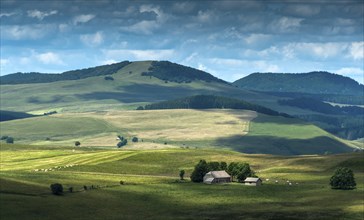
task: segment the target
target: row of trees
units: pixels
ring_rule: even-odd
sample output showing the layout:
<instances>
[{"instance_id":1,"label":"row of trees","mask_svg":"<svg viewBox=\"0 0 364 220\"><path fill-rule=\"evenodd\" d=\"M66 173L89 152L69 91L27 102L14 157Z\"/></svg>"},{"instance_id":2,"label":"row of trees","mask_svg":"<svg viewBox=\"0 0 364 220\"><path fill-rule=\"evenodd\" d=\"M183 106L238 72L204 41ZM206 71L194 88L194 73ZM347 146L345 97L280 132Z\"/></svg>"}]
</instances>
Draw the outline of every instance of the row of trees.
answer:
<instances>
[{"instance_id":1,"label":"row of trees","mask_svg":"<svg viewBox=\"0 0 364 220\"><path fill-rule=\"evenodd\" d=\"M211 171L222 170L224 170L231 175L233 179L235 178L239 181L237 182L242 182L248 177L256 177L255 172L251 169L249 164L248 163L244 163L232 162L228 166L226 162L207 162L204 160L200 160L198 164L197 163L190 177L192 182L202 182L205 175L207 173Z\"/></svg>"}]
</instances>

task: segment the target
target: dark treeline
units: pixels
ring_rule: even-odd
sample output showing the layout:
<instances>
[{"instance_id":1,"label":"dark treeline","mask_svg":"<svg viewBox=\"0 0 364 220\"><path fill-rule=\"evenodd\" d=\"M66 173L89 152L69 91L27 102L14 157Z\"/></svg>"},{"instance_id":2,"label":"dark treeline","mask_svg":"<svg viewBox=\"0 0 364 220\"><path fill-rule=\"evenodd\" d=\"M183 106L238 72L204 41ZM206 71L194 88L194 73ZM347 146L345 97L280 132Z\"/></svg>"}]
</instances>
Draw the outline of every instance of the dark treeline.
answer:
<instances>
[{"instance_id":1,"label":"dark treeline","mask_svg":"<svg viewBox=\"0 0 364 220\"><path fill-rule=\"evenodd\" d=\"M302 98L302 97L314 99L327 102L338 103L354 105L364 105L364 97L362 93L358 93L357 95L347 95L327 94L311 94L307 93L287 92L275 92L273 91L269 92L252 90L252 91L269 95L278 96L276 97L295 98Z\"/></svg>"},{"instance_id":2,"label":"dark treeline","mask_svg":"<svg viewBox=\"0 0 364 220\"><path fill-rule=\"evenodd\" d=\"M211 109L215 108L220 109L241 109L250 110L269 115L277 116L281 115L282 116L289 117L289 115L278 112L265 107L253 104L240 100L225 97L209 95L195 95L197 96L192 96L174 100L161 102L148 105L147 104L144 108L140 107L138 108L139 110L143 109L147 110L160 109Z\"/></svg>"},{"instance_id":3,"label":"dark treeline","mask_svg":"<svg viewBox=\"0 0 364 220\"><path fill-rule=\"evenodd\" d=\"M345 139L352 140L358 139L364 137L364 126L363 128L364 120L364 115L348 116L350 115L326 115L314 114L312 115L297 115L296 117L312 123L329 132L337 136Z\"/></svg>"},{"instance_id":4,"label":"dark treeline","mask_svg":"<svg viewBox=\"0 0 364 220\"><path fill-rule=\"evenodd\" d=\"M285 105L292 106L317 112L322 113L328 114L343 115L364 115L364 108L359 107L355 106L344 106L342 107L338 106L334 106L330 104L314 99L310 98L302 97L301 98L297 98L288 100L279 100L278 103L282 105Z\"/></svg>"},{"instance_id":5,"label":"dark treeline","mask_svg":"<svg viewBox=\"0 0 364 220\"><path fill-rule=\"evenodd\" d=\"M60 74L48 74L32 72L30 73L16 73L3 76L0 77L0 84L18 84L41 83L46 83L58 81L69 80L75 80L82 79L95 76L108 75L112 74L116 72L130 63L129 61L123 61L123 62L107 65L100 66L89 68L64 72Z\"/></svg>"},{"instance_id":6,"label":"dark treeline","mask_svg":"<svg viewBox=\"0 0 364 220\"><path fill-rule=\"evenodd\" d=\"M166 83L170 82L183 83L189 83L195 80L200 80L208 82L213 82L228 83L217 78L206 72L189 67L181 65L167 61L153 61L151 66L147 72L142 73L143 76L152 76L162 80L166 82Z\"/></svg>"}]
</instances>

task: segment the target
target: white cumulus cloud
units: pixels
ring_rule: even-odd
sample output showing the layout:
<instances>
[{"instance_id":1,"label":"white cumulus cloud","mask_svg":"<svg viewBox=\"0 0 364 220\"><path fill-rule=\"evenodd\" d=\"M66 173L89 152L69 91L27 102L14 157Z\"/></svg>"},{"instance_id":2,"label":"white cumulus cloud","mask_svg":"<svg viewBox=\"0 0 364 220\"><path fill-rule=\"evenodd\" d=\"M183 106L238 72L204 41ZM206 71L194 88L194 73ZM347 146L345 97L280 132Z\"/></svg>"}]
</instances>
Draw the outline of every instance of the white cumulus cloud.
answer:
<instances>
[{"instance_id":1,"label":"white cumulus cloud","mask_svg":"<svg viewBox=\"0 0 364 220\"><path fill-rule=\"evenodd\" d=\"M76 25L80 23L86 23L90 21L91 20L97 16L93 14L81 14L83 15L79 15L73 18L73 24Z\"/></svg>"},{"instance_id":2,"label":"white cumulus cloud","mask_svg":"<svg viewBox=\"0 0 364 220\"><path fill-rule=\"evenodd\" d=\"M48 64L63 65L64 63L58 55L52 52L45 52L47 53L43 53L35 55L36 59L42 63L44 64Z\"/></svg>"},{"instance_id":3,"label":"white cumulus cloud","mask_svg":"<svg viewBox=\"0 0 364 220\"><path fill-rule=\"evenodd\" d=\"M29 10L27 11L28 17L36 18L40 20L42 20L46 17L57 14L58 12L57 10L53 10L48 12L44 12L37 10Z\"/></svg>"},{"instance_id":4,"label":"white cumulus cloud","mask_svg":"<svg viewBox=\"0 0 364 220\"><path fill-rule=\"evenodd\" d=\"M349 53L352 58L356 60L361 59L363 59L364 57L364 42L355 42L351 43L351 44L349 48Z\"/></svg>"},{"instance_id":5,"label":"white cumulus cloud","mask_svg":"<svg viewBox=\"0 0 364 220\"><path fill-rule=\"evenodd\" d=\"M81 35L80 38L83 43L89 46L97 46L104 42L104 37L102 32L99 31L94 34L91 34Z\"/></svg>"}]
</instances>

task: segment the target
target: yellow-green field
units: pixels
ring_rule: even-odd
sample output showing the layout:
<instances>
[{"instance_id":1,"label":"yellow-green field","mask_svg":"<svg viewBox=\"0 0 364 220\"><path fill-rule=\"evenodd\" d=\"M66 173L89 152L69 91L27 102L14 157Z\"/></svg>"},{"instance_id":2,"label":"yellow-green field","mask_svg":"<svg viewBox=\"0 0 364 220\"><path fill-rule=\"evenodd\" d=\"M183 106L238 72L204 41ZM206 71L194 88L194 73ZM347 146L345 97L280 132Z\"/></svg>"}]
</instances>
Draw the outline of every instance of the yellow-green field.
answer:
<instances>
[{"instance_id":1,"label":"yellow-green field","mask_svg":"<svg viewBox=\"0 0 364 220\"><path fill-rule=\"evenodd\" d=\"M209 149L186 149L140 150L110 149L91 147L69 147L14 145L1 144L0 181L0 219L166 219L358 219L363 219L364 169L363 153L320 156L291 156L249 155L227 150ZM260 187L251 187L236 183L221 185L207 185L190 182L188 177L194 166L201 158L209 161L248 162L265 183ZM354 170L358 189L346 191L329 189L328 180L337 166L346 166ZM49 185L58 182L65 188L66 193L62 196L51 195ZM181 169L186 170L186 181L179 181L178 174ZM83 191L84 184L89 188L93 185L94 189ZM70 194L67 190L72 186L75 192ZM124 180L124 185L119 184L120 180ZM288 180L294 185L287 185Z\"/></svg>"},{"instance_id":2,"label":"yellow-green field","mask_svg":"<svg viewBox=\"0 0 364 220\"><path fill-rule=\"evenodd\" d=\"M338 138L313 125L296 119L263 115L252 111L242 110L215 109L207 110L174 109L176 110L150 110L138 111L134 110L124 111L104 111L81 113L65 113L1 122L0 131L1 135L6 135L14 137L15 143L26 144L64 146L73 146L75 141L80 141L82 146L100 146L114 148L118 142L117 135L121 135L129 140L126 149L146 149L177 148L184 147L199 148L203 147L233 149L237 151L248 153L262 153L286 155L309 154L340 153L354 151L349 146L357 146ZM139 143L131 142L132 137L139 137Z\"/></svg>"}]
</instances>

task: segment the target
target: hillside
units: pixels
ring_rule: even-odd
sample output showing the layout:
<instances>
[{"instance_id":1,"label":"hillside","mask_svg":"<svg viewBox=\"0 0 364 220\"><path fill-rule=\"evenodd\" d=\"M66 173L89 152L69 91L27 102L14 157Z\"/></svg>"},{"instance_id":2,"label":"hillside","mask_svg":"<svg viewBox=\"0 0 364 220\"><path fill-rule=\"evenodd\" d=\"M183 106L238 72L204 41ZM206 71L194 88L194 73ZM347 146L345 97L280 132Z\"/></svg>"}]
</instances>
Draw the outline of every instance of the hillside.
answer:
<instances>
[{"instance_id":1,"label":"hillside","mask_svg":"<svg viewBox=\"0 0 364 220\"><path fill-rule=\"evenodd\" d=\"M168 67L175 66L170 72L167 68L163 70L165 74L169 71L171 76L170 81L163 80L153 76L146 76L142 73L147 73L156 62L148 61L142 61L138 62L132 62L112 74L102 75L83 78L76 80L65 80L46 83L10 84L5 85L1 83L0 88L2 102L1 109L9 111L21 111L34 113L51 111L56 110L59 112L65 111L78 112L123 108L130 109L135 109L136 106L194 95L207 94L212 94L239 97L246 97L246 99L253 100L272 99L267 95L262 95L236 88L215 78L209 74L196 70L192 71L191 76L187 73L183 72L189 80L189 83L173 82L174 76L173 69L181 69L184 71L191 69L177 64L168 63ZM200 78L195 78L197 73ZM27 81L26 78L21 82Z\"/></svg>"},{"instance_id":2,"label":"hillside","mask_svg":"<svg viewBox=\"0 0 364 220\"><path fill-rule=\"evenodd\" d=\"M143 109L147 110L164 109L240 109L256 111L256 112L274 116L283 115L289 117L289 116L261 106L247 102L241 100L218 96L208 95L199 95L195 96L192 96L179 99L150 104L144 107L138 107L139 110Z\"/></svg>"},{"instance_id":3,"label":"hillside","mask_svg":"<svg viewBox=\"0 0 364 220\"><path fill-rule=\"evenodd\" d=\"M246 219L314 220L319 219L337 219L358 220L363 218L362 208L364 188L363 153L321 156L295 156L249 155L226 150L208 149L188 149L184 148L157 150L111 150L102 148L38 146L0 144L1 155L0 168L0 187L1 207L0 218L10 220L25 219L32 220L45 219L118 219L122 218L130 219L233 219L237 218ZM202 159L209 161L248 162L259 177L263 179L263 185L259 187L245 186L239 183L209 185L190 182L189 177L195 164ZM342 191L330 189L328 182L335 168L346 165L354 171L357 187L353 190ZM64 196L51 195L49 185L56 182L63 185ZM186 171L184 182L179 180L178 174L181 169ZM69 187L73 187L73 193L69 192ZM124 185L119 185L122 179ZM290 186L287 181L293 182ZM84 190L84 185L89 190Z\"/></svg>"},{"instance_id":4,"label":"hillside","mask_svg":"<svg viewBox=\"0 0 364 220\"><path fill-rule=\"evenodd\" d=\"M49 74L33 72L29 73L16 73L3 76L0 77L0 83L5 85L6 84L19 84L42 83L46 83L58 81L69 80L75 80L82 79L95 76L107 75L112 74L130 63L128 60L123 62L113 64L76 70L69 71L58 74Z\"/></svg>"},{"instance_id":5,"label":"hillside","mask_svg":"<svg viewBox=\"0 0 364 220\"><path fill-rule=\"evenodd\" d=\"M351 148L351 143L338 138L313 125L297 119L278 116L271 116L245 110L217 109L196 110L190 109L168 109L166 110L140 111L109 111L99 112L57 114L44 117L1 122L0 132L4 135L14 137L15 143L60 146L73 146L75 141L80 141L82 146L101 146L109 148L116 148L117 141L115 136L120 135L130 140L126 149L150 149L187 147L192 148L215 148L220 149L225 148L246 153L258 153L286 155L315 154L352 152L355 148ZM142 141L135 143L130 141L133 137L137 137Z\"/></svg>"},{"instance_id":6,"label":"hillside","mask_svg":"<svg viewBox=\"0 0 364 220\"><path fill-rule=\"evenodd\" d=\"M252 90L263 91L286 92L293 92L317 94L327 94L350 95L355 95L362 94L364 86L360 84L351 78L340 75L327 72L311 72L307 73L294 74L290 73L253 73L248 76L235 81L233 85L246 89Z\"/></svg>"},{"instance_id":7,"label":"hillside","mask_svg":"<svg viewBox=\"0 0 364 220\"><path fill-rule=\"evenodd\" d=\"M308 73L293 74L291 73L253 73L232 83L237 87L250 90L266 92L279 96L296 97L306 96L326 101L351 104L363 104L364 86L360 84L351 78L327 72L310 72Z\"/></svg>"}]
</instances>

